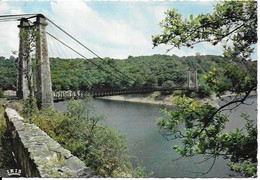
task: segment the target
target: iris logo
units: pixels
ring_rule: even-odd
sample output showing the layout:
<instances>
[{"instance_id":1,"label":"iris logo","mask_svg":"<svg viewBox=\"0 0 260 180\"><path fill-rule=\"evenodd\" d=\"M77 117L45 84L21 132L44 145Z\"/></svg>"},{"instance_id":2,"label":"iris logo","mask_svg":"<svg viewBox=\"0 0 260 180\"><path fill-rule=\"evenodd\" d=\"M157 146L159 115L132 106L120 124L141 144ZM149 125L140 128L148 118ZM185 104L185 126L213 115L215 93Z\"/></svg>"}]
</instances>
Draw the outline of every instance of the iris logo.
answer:
<instances>
[{"instance_id":1,"label":"iris logo","mask_svg":"<svg viewBox=\"0 0 260 180\"><path fill-rule=\"evenodd\" d=\"M20 177L21 175L21 171L22 173L21 169L9 169L11 170L7 170L7 175L10 177Z\"/></svg>"}]
</instances>

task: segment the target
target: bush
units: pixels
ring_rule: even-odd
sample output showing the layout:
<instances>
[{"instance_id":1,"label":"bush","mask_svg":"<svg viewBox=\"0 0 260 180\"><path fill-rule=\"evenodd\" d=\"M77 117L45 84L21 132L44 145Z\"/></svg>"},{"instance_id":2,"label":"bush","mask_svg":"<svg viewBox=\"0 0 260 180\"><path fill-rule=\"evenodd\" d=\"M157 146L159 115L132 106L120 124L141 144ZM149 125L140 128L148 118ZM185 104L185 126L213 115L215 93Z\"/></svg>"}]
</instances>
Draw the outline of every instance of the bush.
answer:
<instances>
[{"instance_id":1,"label":"bush","mask_svg":"<svg viewBox=\"0 0 260 180\"><path fill-rule=\"evenodd\" d=\"M6 125L4 115L4 110L3 106L0 105L0 147L4 147L3 146L2 136L4 135L4 134L6 130ZM4 160L6 157L5 158L5 153L3 153L2 148L0 150L0 167L3 168L4 164Z\"/></svg>"},{"instance_id":2,"label":"bush","mask_svg":"<svg viewBox=\"0 0 260 180\"><path fill-rule=\"evenodd\" d=\"M29 119L30 121L32 117L32 116L38 112L37 104L36 104L37 102L35 98L33 97L29 97L29 98L22 101L23 109L22 108L22 113L24 116L25 117ZM18 112L20 112L19 110Z\"/></svg>"},{"instance_id":3,"label":"bush","mask_svg":"<svg viewBox=\"0 0 260 180\"><path fill-rule=\"evenodd\" d=\"M173 95L176 96L181 96L182 95L182 91L180 90L174 90Z\"/></svg>"},{"instance_id":4,"label":"bush","mask_svg":"<svg viewBox=\"0 0 260 180\"><path fill-rule=\"evenodd\" d=\"M159 92L155 92L151 94L150 93L150 98L152 99L156 99L159 95L160 96L161 93Z\"/></svg>"},{"instance_id":5,"label":"bush","mask_svg":"<svg viewBox=\"0 0 260 180\"><path fill-rule=\"evenodd\" d=\"M4 98L5 97L2 89L0 87L0 98Z\"/></svg>"},{"instance_id":6,"label":"bush","mask_svg":"<svg viewBox=\"0 0 260 180\"><path fill-rule=\"evenodd\" d=\"M200 85L197 93L198 97L201 98L209 97L212 93L210 87L209 87L205 85Z\"/></svg>"},{"instance_id":7,"label":"bush","mask_svg":"<svg viewBox=\"0 0 260 180\"><path fill-rule=\"evenodd\" d=\"M171 87L175 86L175 84L172 80L168 80L164 82L163 82L162 86L165 87Z\"/></svg>"},{"instance_id":8,"label":"bush","mask_svg":"<svg viewBox=\"0 0 260 180\"><path fill-rule=\"evenodd\" d=\"M1 143L1 138L4 133L6 129L6 125L4 115L4 110L3 106L0 105L0 145Z\"/></svg>"},{"instance_id":9,"label":"bush","mask_svg":"<svg viewBox=\"0 0 260 180\"><path fill-rule=\"evenodd\" d=\"M198 95L194 92L191 92L188 97L193 98L194 98Z\"/></svg>"}]
</instances>

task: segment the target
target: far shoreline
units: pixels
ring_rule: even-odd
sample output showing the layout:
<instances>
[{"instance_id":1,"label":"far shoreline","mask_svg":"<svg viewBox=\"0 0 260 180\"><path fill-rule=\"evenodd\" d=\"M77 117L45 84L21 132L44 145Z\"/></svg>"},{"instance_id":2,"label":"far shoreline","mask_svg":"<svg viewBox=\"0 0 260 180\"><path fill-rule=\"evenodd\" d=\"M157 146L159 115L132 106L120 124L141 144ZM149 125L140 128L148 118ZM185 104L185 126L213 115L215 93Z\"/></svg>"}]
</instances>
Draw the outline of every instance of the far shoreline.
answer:
<instances>
[{"instance_id":1,"label":"far shoreline","mask_svg":"<svg viewBox=\"0 0 260 180\"><path fill-rule=\"evenodd\" d=\"M157 92L153 92L153 93L142 94L120 95L112 96L98 97L97 99L107 100L116 101L120 101L137 103L154 104L158 105L175 106L173 100L174 95L173 94L169 95L161 95ZM209 96L211 97L203 98L194 98L198 101L203 104L208 103L212 105L212 106L219 107L218 100L219 102L219 98L214 95ZM236 95L228 92L224 95L220 97L222 98L233 97ZM257 92L253 92L247 97L257 96Z\"/></svg>"},{"instance_id":2,"label":"far shoreline","mask_svg":"<svg viewBox=\"0 0 260 180\"><path fill-rule=\"evenodd\" d=\"M174 101L173 103L173 98L179 96L174 96L173 94L165 95L160 94L160 92L155 92L151 93L143 94L138 94L120 95L112 96L98 97L97 99L107 100L116 101L120 101L136 103L152 104L157 105L171 106L175 106ZM200 99L198 98L195 99L202 103L209 103L213 105L214 106L218 106L217 103L215 103L216 98L213 96L209 97Z\"/></svg>"}]
</instances>

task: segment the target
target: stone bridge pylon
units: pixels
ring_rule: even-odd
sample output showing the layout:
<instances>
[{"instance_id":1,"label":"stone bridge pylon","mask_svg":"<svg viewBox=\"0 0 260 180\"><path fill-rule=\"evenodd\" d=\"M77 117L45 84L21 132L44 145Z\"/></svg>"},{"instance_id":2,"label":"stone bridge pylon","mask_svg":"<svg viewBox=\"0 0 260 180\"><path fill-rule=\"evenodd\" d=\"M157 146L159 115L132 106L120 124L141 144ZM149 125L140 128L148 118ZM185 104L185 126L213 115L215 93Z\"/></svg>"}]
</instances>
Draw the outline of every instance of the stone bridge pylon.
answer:
<instances>
[{"instance_id":1,"label":"stone bridge pylon","mask_svg":"<svg viewBox=\"0 0 260 180\"><path fill-rule=\"evenodd\" d=\"M28 99L30 91L28 83L35 83L35 89L32 93L35 97L37 101L37 104L40 109L45 108L53 108L53 98L51 78L50 69L50 64L48 54L48 50L46 34L46 28L47 24L46 19L44 16L40 14L36 16L36 20L33 24L29 23L28 19L22 18L18 27L20 28L19 41L18 69L17 84L17 96L21 99ZM22 32L26 31L30 32L34 27L37 35L35 39L35 74L32 73L32 58L28 52L28 45L30 44L30 40L32 35L29 32L29 36L23 36ZM35 79L35 82L28 82L33 79ZM33 78L27 78L30 76L36 76Z\"/></svg>"},{"instance_id":2,"label":"stone bridge pylon","mask_svg":"<svg viewBox=\"0 0 260 180\"><path fill-rule=\"evenodd\" d=\"M199 85L197 70L196 68L190 68L188 71L187 83L187 87L189 90L192 89L196 91L198 91ZM193 78L192 76L193 73Z\"/></svg>"}]
</instances>

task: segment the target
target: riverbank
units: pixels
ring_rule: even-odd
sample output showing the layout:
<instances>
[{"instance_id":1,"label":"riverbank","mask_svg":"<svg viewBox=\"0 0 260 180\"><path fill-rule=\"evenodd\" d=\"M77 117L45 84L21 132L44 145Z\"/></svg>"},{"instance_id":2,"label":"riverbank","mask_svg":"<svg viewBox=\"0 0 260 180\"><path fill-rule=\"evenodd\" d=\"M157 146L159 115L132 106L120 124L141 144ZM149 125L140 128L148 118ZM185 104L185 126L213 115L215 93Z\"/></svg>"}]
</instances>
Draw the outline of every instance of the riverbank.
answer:
<instances>
[{"instance_id":1,"label":"riverbank","mask_svg":"<svg viewBox=\"0 0 260 180\"><path fill-rule=\"evenodd\" d=\"M174 106L173 98L174 96L173 94L165 95L164 95L159 92L152 92L154 93L138 94L121 95L113 96L99 97L98 99L112 100L115 101L123 101L130 102L141 103L156 104L161 105ZM200 99L198 97L197 99L198 101L204 104L204 103L208 103L214 106L217 106L218 108L218 105L216 101L217 98L214 96L210 96L212 97Z\"/></svg>"},{"instance_id":2,"label":"riverbank","mask_svg":"<svg viewBox=\"0 0 260 180\"><path fill-rule=\"evenodd\" d=\"M99 97L98 99L112 100L115 101L123 101L130 102L141 103L156 104L161 105L174 106L173 97L175 96L172 94L168 95L164 95L159 92L152 92L154 93L138 94L121 95L113 96ZM219 106L218 101L220 100L214 95L209 96L211 97L205 98L196 98L196 100L203 104L208 103L212 105L213 106L218 108ZM231 92L228 92L224 95L220 97L223 98L228 98L233 97L236 95L229 93ZM257 96L257 92L253 92L248 96Z\"/></svg>"},{"instance_id":3,"label":"riverbank","mask_svg":"<svg viewBox=\"0 0 260 180\"><path fill-rule=\"evenodd\" d=\"M98 99L112 100L115 101L125 101L130 102L143 103L156 104L163 105L167 105L171 106L172 105L172 101L173 95L162 95L158 92L152 92L154 93L138 94L134 94L120 95L112 96L98 97Z\"/></svg>"}]
</instances>

